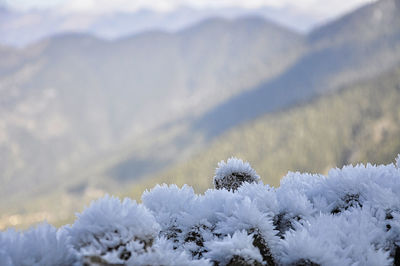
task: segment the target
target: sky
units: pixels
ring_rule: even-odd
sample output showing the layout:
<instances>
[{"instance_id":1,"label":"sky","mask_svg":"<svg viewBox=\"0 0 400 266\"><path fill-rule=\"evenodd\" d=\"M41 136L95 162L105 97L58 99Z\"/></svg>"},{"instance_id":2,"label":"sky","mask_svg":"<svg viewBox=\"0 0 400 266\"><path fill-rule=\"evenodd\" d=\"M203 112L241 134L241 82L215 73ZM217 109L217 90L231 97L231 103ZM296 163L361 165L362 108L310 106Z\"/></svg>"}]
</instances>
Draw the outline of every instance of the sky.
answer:
<instances>
[{"instance_id":1,"label":"sky","mask_svg":"<svg viewBox=\"0 0 400 266\"><path fill-rule=\"evenodd\" d=\"M136 11L143 8L164 12L171 11L179 7L183 6L202 9L203 8L212 8L235 7L249 8L268 7L293 9L314 15L331 17L348 11L366 3L374 1L375 0L0 0L7 6L16 9L28 10L34 8L40 9L55 8L67 12L82 12L105 13L116 11Z\"/></svg>"},{"instance_id":2,"label":"sky","mask_svg":"<svg viewBox=\"0 0 400 266\"><path fill-rule=\"evenodd\" d=\"M52 35L67 32L83 32L93 34L102 38L113 39L149 30L157 30L176 31L196 23L210 16L219 16L232 18L239 15L258 15L295 31L305 33L320 25L324 24L362 5L375 1L376 0L0 0L0 5L19 12L4 13L4 18L0 17L0 44L21 47ZM118 19L125 17L120 13L130 13L136 19L127 21ZM143 17L143 12L136 12L145 9L154 12L144 12L147 17ZM178 9L181 7L190 8L193 12L187 12L187 9ZM106 19L114 17L112 21ZM236 15L230 16L231 13Z\"/></svg>"}]
</instances>

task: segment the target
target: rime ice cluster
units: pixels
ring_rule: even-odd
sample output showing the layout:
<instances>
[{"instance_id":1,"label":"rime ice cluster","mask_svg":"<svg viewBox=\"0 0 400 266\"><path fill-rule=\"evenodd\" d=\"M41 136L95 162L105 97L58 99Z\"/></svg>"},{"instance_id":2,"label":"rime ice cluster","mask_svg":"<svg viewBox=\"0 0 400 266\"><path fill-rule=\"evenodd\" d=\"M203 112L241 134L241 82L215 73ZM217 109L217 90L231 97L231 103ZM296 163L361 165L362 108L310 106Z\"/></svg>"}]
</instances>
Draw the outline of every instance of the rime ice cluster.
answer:
<instances>
[{"instance_id":1,"label":"rime ice cluster","mask_svg":"<svg viewBox=\"0 0 400 266\"><path fill-rule=\"evenodd\" d=\"M252 168L248 162L244 162L240 159L232 158L227 159L227 162L221 161L218 165L213 181L216 189L225 189L234 191L238 189L244 182L251 183L260 181L260 178Z\"/></svg>"},{"instance_id":2,"label":"rime ice cluster","mask_svg":"<svg viewBox=\"0 0 400 266\"><path fill-rule=\"evenodd\" d=\"M190 186L158 185L142 195L142 205L128 199L121 201L117 198L107 196L92 203L83 213L78 215L75 223L56 229L47 223L21 233L11 229L0 233L0 265L219 265L400 265L400 167L398 158L396 164L375 166L369 165L347 166L341 169L332 169L327 176L296 173L290 173L282 179L280 187L274 188L263 184L248 163L233 158L219 164L214 179L215 189L209 189L203 194L195 194Z\"/></svg>"}]
</instances>

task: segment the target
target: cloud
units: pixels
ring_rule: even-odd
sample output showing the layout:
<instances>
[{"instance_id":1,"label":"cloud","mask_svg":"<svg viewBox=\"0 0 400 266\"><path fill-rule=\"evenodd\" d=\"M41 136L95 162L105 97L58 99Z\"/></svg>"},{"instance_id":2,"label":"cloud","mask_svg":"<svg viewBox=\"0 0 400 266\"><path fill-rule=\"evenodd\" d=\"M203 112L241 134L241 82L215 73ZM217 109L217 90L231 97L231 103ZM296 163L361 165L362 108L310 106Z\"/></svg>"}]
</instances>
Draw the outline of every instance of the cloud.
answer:
<instances>
[{"instance_id":1,"label":"cloud","mask_svg":"<svg viewBox=\"0 0 400 266\"><path fill-rule=\"evenodd\" d=\"M23 10L23 11L31 9L46 9L59 6L66 2L68 0L0 0L0 6L5 6L14 9L19 10Z\"/></svg>"},{"instance_id":2,"label":"cloud","mask_svg":"<svg viewBox=\"0 0 400 266\"><path fill-rule=\"evenodd\" d=\"M199 9L217 9L231 7L236 7L249 9L253 9L263 7L273 8L283 11L287 14L296 14L304 19L307 18L315 24L323 23L340 15L367 3L377 1L375 0L111 0L16 0L0 0L5 1L6 5L15 9L29 10L33 8L38 9L51 9L57 13L72 15L77 14L85 15L91 18L115 12L134 12L143 9L148 9L160 12L169 12L183 6ZM278 18L277 21L283 20Z\"/></svg>"},{"instance_id":3,"label":"cloud","mask_svg":"<svg viewBox=\"0 0 400 266\"><path fill-rule=\"evenodd\" d=\"M82 12L105 13L115 11L134 11L145 8L160 11L169 11L177 8L181 6L187 6L197 8L218 8L229 7L256 8L264 6L279 8L289 8L298 9L306 12L324 14L337 13L341 13L366 3L374 1L375 0L245 0L247 1L239 0L112 0L114 1L106 0L5 0L6 5L19 9L42 8L57 8L69 12Z\"/></svg>"},{"instance_id":4,"label":"cloud","mask_svg":"<svg viewBox=\"0 0 400 266\"><path fill-rule=\"evenodd\" d=\"M198 8L215 8L230 7L255 8L264 6L280 8L286 7L300 9L307 11L327 13L328 12L343 12L347 10L372 1L370 0L288 0L213 0L132 0L115 0L111 1L107 0L71 0L69 1L64 1L63 7L70 10L81 11L95 11L106 12L109 10L128 10L132 11L143 8L147 8L160 11L169 11L180 6L188 6Z\"/></svg>"}]
</instances>

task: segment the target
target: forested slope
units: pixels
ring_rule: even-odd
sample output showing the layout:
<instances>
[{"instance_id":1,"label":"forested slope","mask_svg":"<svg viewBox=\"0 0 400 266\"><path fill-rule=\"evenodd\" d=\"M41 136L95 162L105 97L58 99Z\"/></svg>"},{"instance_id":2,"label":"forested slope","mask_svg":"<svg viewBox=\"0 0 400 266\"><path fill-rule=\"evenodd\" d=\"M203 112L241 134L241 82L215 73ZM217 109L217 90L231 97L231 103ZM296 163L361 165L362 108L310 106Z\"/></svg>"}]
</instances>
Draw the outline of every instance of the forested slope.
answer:
<instances>
[{"instance_id":1,"label":"forested slope","mask_svg":"<svg viewBox=\"0 0 400 266\"><path fill-rule=\"evenodd\" d=\"M311 102L280 112L265 115L253 121L232 129L224 134L189 161L171 168L167 171L159 173L154 180L149 179L144 182L146 184L163 182L192 185L197 188L204 189L209 186L215 162L231 156L238 156L251 162L258 170L264 181L277 186L281 178L289 171L325 172L332 167L341 167L346 164L363 162L380 163L390 163L400 150L400 67L371 80L367 80L342 89L337 93L318 98Z\"/></svg>"}]
</instances>

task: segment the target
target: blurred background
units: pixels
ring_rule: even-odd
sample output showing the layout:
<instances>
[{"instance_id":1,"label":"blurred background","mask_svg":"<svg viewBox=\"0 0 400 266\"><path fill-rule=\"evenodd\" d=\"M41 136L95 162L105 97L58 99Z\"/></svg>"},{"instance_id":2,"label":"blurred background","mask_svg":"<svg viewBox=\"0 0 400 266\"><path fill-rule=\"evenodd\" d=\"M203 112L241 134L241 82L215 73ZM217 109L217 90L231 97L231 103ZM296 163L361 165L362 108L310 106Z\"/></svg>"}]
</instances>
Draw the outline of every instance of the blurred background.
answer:
<instances>
[{"instance_id":1,"label":"blurred background","mask_svg":"<svg viewBox=\"0 0 400 266\"><path fill-rule=\"evenodd\" d=\"M25 228L45 219L56 226L73 221L74 213L82 210L90 201L107 193L139 199L142 192L158 183L188 184L201 192L212 186L211 181L218 162L231 156L237 156L251 163L265 183L279 187L279 180L289 171L326 173L330 168L359 163L391 163L400 151L400 0L145 0L0 0L0 230L9 227Z\"/></svg>"}]
</instances>

